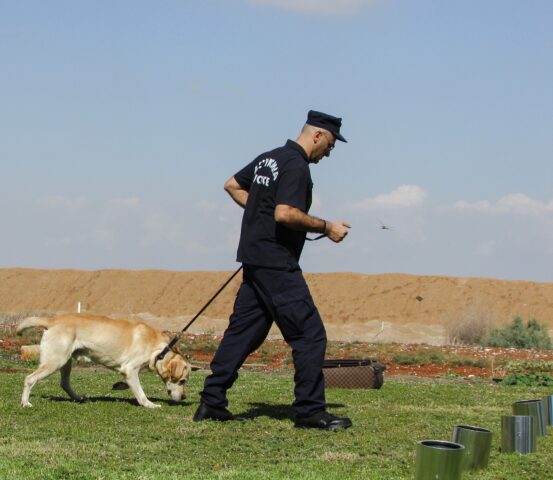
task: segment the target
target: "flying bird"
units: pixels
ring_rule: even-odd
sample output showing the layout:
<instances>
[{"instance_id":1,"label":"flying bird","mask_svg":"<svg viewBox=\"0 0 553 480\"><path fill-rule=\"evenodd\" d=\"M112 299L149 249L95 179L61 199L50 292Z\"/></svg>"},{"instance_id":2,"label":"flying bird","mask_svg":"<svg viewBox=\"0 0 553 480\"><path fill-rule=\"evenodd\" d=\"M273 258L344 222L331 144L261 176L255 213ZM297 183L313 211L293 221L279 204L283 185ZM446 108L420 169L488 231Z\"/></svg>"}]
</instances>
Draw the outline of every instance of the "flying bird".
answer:
<instances>
[{"instance_id":1,"label":"flying bird","mask_svg":"<svg viewBox=\"0 0 553 480\"><path fill-rule=\"evenodd\" d=\"M378 220L381 226L380 228L383 230L389 230L391 231L395 229L391 226L384 224L380 219Z\"/></svg>"}]
</instances>

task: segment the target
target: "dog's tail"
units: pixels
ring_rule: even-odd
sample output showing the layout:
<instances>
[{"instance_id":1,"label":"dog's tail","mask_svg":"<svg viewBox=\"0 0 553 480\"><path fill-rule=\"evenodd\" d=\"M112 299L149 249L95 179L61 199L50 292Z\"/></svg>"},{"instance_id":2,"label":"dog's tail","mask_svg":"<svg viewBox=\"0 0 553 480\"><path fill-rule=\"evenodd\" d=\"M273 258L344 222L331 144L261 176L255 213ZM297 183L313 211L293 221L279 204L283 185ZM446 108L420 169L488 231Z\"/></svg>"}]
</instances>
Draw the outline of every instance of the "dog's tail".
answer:
<instances>
[{"instance_id":1,"label":"dog's tail","mask_svg":"<svg viewBox=\"0 0 553 480\"><path fill-rule=\"evenodd\" d=\"M50 328L54 322L54 318L44 317L28 317L21 322L16 329L16 334L20 335L28 329L38 327L42 327L46 329Z\"/></svg>"}]
</instances>

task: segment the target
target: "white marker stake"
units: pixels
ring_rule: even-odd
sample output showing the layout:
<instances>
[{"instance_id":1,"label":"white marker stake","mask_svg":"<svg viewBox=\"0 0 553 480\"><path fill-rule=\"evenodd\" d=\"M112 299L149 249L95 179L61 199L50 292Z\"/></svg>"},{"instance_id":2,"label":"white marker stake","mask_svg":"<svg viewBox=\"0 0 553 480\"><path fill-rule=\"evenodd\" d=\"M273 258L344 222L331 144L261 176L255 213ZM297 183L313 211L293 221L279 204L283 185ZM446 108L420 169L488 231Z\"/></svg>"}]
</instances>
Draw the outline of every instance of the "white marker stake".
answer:
<instances>
[{"instance_id":1,"label":"white marker stake","mask_svg":"<svg viewBox=\"0 0 553 480\"><path fill-rule=\"evenodd\" d=\"M81 302L78 302L77 307L77 313L81 313Z\"/></svg>"}]
</instances>

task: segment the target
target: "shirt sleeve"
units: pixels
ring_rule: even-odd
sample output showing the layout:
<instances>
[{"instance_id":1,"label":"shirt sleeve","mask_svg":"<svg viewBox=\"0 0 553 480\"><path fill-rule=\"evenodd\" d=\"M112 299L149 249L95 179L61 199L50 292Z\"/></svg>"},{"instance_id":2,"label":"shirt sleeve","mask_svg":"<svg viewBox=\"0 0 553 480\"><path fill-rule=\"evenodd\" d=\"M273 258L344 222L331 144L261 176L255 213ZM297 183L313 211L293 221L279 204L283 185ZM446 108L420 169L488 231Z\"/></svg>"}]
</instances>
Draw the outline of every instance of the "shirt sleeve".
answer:
<instances>
[{"instance_id":1,"label":"shirt sleeve","mask_svg":"<svg viewBox=\"0 0 553 480\"><path fill-rule=\"evenodd\" d=\"M246 188L244 189L249 190L254 178L254 170L255 172L254 166L257 159L251 162L238 172L234 176L235 180L239 183L241 187Z\"/></svg>"},{"instance_id":2,"label":"shirt sleeve","mask_svg":"<svg viewBox=\"0 0 553 480\"><path fill-rule=\"evenodd\" d=\"M297 208L305 212L307 211L307 203L308 191L310 187L310 177L308 169L294 168L283 172L278 182L275 203L276 205L283 204Z\"/></svg>"}]
</instances>

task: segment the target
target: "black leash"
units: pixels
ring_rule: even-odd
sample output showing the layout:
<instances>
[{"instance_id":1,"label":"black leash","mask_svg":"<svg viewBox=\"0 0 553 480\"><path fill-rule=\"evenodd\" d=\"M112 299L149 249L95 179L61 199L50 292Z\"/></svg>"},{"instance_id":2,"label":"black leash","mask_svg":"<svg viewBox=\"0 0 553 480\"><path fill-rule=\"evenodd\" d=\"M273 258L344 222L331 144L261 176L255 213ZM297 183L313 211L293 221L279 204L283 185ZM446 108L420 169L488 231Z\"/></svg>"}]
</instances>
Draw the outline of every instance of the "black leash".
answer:
<instances>
[{"instance_id":1,"label":"black leash","mask_svg":"<svg viewBox=\"0 0 553 480\"><path fill-rule=\"evenodd\" d=\"M179 339L180 335L186 331L192 324L205 310L216 298L242 269L242 264L210 299L202 308L188 323L181 331L179 334L175 335L167 345L162 351L156 358L156 361L162 360L165 356L172 348L176 344Z\"/></svg>"},{"instance_id":2,"label":"black leash","mask_svg":"<svg viewBox=\"0 0 553 480\"><path fill-rule=\"evenodd\" d=\"M320 239L326 237L326 234L322 234L314 238L310 238L306 236L306 240L309 241L315 241Z\"/></svg>"},{"instance_id":3,"label":"black leash","mask_svg":"<svg viewBox=\"0 0 553 480\"><path fill-rule=\"evenodd\" d=\"M176 344L179 339L181 334L185 332L194 322L208 307L225 288L240 271L242 270L243 266L241 265L210 299L202 308L189 322L181 331L179 334L175 335L156 358L156 361L162 360L165 356L172 348ZM322 234L314 238L310 238L306 237L306 240L311 241L319 240L327 235Z\"/></svg>"}]
</instances>

